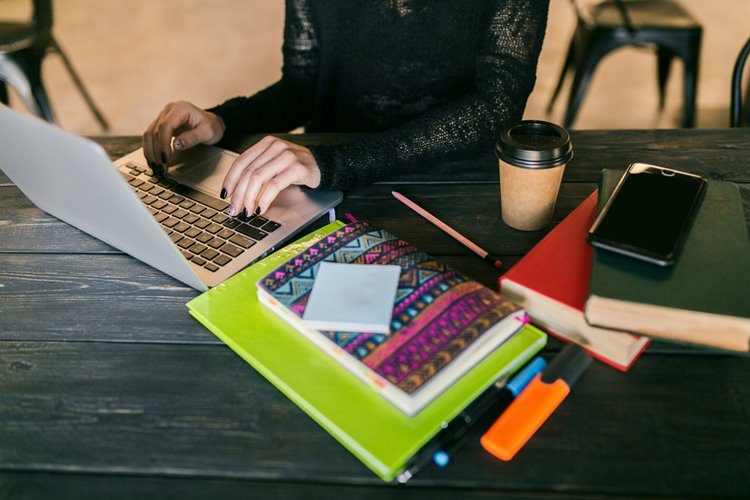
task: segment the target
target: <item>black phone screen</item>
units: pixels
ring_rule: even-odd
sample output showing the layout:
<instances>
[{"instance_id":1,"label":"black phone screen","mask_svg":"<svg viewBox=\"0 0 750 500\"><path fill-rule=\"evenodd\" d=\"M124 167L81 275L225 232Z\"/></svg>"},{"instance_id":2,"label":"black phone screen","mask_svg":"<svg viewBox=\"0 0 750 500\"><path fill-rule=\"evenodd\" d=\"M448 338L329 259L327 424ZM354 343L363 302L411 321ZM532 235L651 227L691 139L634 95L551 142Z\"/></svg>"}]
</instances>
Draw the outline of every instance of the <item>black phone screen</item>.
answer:
<instances>
[{"instance_id":1,"label":"black phone screen","mask_svg":"<svg viewBox=\"0 0 750 500\"><path fill-rule=\"evenodd\" d=\"M613 197L605 208L606 212L594 227L590 236L592 243L633 254L645 257L660 264L668 264L672 262L705 189L706 181L700 177L673 170L637 164L629 169Z\"/></svg>"}]
</instances>

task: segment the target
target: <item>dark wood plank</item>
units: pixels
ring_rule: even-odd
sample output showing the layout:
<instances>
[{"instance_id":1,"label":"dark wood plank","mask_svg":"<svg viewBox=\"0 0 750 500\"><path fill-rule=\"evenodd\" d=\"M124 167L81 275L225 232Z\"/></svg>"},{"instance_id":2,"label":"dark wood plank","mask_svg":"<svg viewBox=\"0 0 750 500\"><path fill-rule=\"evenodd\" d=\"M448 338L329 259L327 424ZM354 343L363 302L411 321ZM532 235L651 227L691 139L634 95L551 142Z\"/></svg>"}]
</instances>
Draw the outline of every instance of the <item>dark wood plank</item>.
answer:
<instances>
[{"instance_id":1,"label":"dark wood plank","mask_svg":"<svg viewBox=\"0 0 750 500\"><path fill-rule=\"evenodd\" d=\"M746 128L709 130L703 129L687 130L683 129L594 131L571 131L575 155L566 172L566 179L570 182L595 182L601 168L625 168L629 163L638 161L659 164L687 170L716 179L724 179L739 182L750 182L746 158L750 157L750 133ZM489 150L458 161L451 161L432 166L428 171L421 171L400 176L398 181L405 182L457 181L464 182L493 182L498 178L497 165L493 150ZM131 136L108 136L92 138L103 145L113 159L120 157L140 147L140 137ZM273 134L304 145L323 144L329 145L356 139L360 134ZM248 137L240 150L260 139L263 135ZM0 171L0 185L7 184L10 180Z\"/></svg>"},{"instance_id":2,"label":"dark wood plank","mask_svg":"<svg viewBox=\"0 0 750 500\"><path fill-rule=\"evenodd\" d=\"M127 255L0 254L0 340L17 339L32 339L36 341L67 340L114 342L161 342L220 343L217 339L189 315L185 303L196 296L198 292ZM446 262L492 287L496 288L499 272L477 257L468 255L460 257L446 257Z\"/></svg>"},{"instance_id":3,"label":"dark wood plank","mask_svg":"<svg viewBox=\"0 0 750 500\"><path fill-rule=\"evenodd\" d=\"M0 347L1 441L0 471L57 471L173 477L198 475L205 478L305 482L334 485L380 485L380 480L225 346L17 342L1 342ZM690 358L653 356L644 358L626 375L595 363L581 379L572 394L511 463L496 461L480 448L477 433L446 469L428 467L411 482L412 487L457 488L501 493L551 491L574 494L657 495L721 497L750 494L750 424L750 372L744 359L719 356ZM722 404L708 404L700 394Z\"/></svg>"},{"instance_id":4,"label":"dark wood plank","mask_svg":"<svg viewBox=\"0 0 750 500\"><path fill-rule=\"evenodd\" d=\"M170 477L132 476L104 474L5 472L0 475L0 490L14 500L49 498L58 500L88 498L105 498L109 500L143 498L177 499L184 500L192 499L219 498L224 500L256 498L264 499L298 499L302 498L325 499L354 499L363 500L388 498L403 500L428 498L437 500L474 499L496 499L498 494L491 490L461 488L439 489L409 485L356 485L324 484L312 482L300 483L273 481L258 481L238 479L221 479L174 476ZM572 498L571 495L535 491L530 493L503 492L503 498L522 499L555 499ZM574 498L588 498L576 494Z\"/></svg>"},{"instance_id":5,"label":"dark wood plank","mask_svg":"<svg viewBox=\"0 0 750 500\"><path fill-rule=\"evenodd\" d=\"M455 228L461 230L478 244L492 253L521 255L546 234L546 230L531 232L516 231L503 224L500 218L499 189L494 185L452 186L447 189L443 186L423 185L397 188ZM113 248L46 214L34 206L16 187L0 187L0 252L120 253ZM407 239L427 252L436 255L461 255L470 252L461 245L392 197L393 185L377 185L352 190L338 209L338 218L345 220L344 214L349 212L359 219L368 220ZM553 224L557 223L596 187L592 184L567 184L562 187ZM466 205L466 198L472 199L471 206Z\"/></svg>"},{"instance_id":6,"label":"dark wood plank","mask_svg":"<svg viewBox=\"0 0 750 500\"><path fill-rule=\"evenodd\" d=\"M185 304L199 293L168 276L126 255L92 255L80 256L63 254L21 255L0 255L0 309L0 340L115 342L210 344L222 344L218 339L190 316ZM502 273L472 254L459 256L439 256L443 261L493 289L497 289L497 280ZM676 344L653 343L648 353L706 355L711 352ZM551 338L544 352L558 352L563 345ZM502 256L507 268L518 260L519 256Z\"/></svg>"},{"instance_id":7,"label":"dark wood plank","mask_svg":"<svg viewBox=\"0 0 750 500\"><path fill-rule=\"evenodd\" d=\"M0 339L67 340L134 342L219 342L189 315L185 303L197 295L196 291L166 275L126 255L54 255L0 254Z\"/></svg>"}]
</instances>

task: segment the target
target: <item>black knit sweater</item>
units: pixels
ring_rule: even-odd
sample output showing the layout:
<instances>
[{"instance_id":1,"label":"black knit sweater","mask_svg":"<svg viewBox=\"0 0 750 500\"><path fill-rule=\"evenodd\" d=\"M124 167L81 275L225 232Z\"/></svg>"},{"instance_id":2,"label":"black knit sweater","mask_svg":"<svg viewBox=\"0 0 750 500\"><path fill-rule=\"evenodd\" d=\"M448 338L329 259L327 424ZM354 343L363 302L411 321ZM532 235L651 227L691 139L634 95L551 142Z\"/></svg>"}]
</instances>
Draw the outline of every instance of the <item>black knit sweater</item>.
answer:
<instances>
[{"instance_id":1,"label":"black knit sweater","mask_svg":"<svg viewBox=\"0 0 750 500\"><path fill-rule=\"evenodd\" d=\"M287 0L284 33L282 79L251 97L236 97L210 110L223 118L227 128L221 144L239 144L247 134L265 132L286 132L303 125L308 132L374 132L344 145L310 147L322 173L319 189L343 189L388 178L417 169L427 169L431 164L480 147L491 151L495 135L504 124L520 119L535 81L536 66L546 27L548 0Z\"/></svg>"}]
</instances>

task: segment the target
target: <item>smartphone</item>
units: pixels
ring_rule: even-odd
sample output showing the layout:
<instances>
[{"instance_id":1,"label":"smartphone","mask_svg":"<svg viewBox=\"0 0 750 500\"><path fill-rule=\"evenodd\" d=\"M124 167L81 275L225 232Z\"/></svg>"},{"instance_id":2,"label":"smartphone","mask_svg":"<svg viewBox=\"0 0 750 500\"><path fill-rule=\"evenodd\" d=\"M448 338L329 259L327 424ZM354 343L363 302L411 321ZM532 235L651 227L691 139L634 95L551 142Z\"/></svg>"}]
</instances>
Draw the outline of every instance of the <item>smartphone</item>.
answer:
<instances>
[{"instance_id":1,"label":"smartphone","mask_svg":"<svg viewBox=\"0 0 750 500\"><path fill-rule=\"evenodd\" d=\"M629 166L588 233L588 239L593 246L622 254L662 266L673 266L708 184L704 178L690 173L642 163L634 163Z\"/></svg>"}]
</instances>

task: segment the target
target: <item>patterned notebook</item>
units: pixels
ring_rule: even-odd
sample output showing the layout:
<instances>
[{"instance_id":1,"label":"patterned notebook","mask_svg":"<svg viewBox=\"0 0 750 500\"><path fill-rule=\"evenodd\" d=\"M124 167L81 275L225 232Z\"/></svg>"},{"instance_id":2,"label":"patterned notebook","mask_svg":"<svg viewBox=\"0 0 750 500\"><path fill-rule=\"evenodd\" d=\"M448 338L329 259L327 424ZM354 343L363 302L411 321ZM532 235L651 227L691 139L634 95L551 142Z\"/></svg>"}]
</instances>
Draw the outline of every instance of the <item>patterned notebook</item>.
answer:
<instances>
[{"instance_id":1,"label":"patterned notebook","mask_svg":"<svg viewBox=\"0 0 750 500\"><path fill-rule=\"evenodd\" d=\"M345 226L328 235L269 274L258 282L258 296L260 301L283 318L317 345L378 390L387 399L403 412L412 416L519 329L528 319L521 308L497 293L458 271L437 261L396 236L363 222L356 222ZM350 333L313 330L305 327L301 320L319 265L322 261L331 262L377 265L389 264L401 266L401 271L389 333Z\"/></svg>"}]
</instances>

